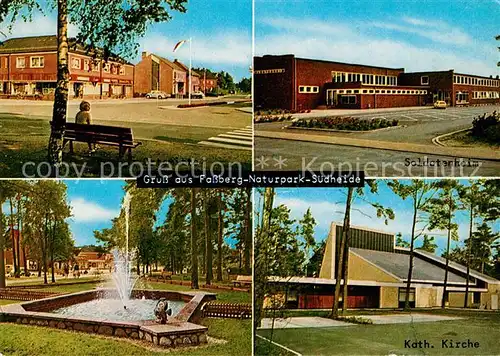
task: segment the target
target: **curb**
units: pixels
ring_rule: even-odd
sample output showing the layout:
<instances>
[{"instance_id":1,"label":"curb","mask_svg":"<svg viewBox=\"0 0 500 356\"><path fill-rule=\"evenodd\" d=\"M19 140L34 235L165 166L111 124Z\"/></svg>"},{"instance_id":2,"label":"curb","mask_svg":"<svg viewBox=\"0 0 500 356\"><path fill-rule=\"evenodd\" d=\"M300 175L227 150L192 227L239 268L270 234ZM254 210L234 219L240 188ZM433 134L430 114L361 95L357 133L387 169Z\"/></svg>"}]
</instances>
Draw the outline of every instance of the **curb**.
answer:
<instances>
[{"instance_id":1,"label":"curb","mask_svg":"<svg viewBox=\"0 0 500 356\"><path fill-rule=\"evenodd\" d=\"M469 128L458 130L448 133L437 136L432 139L432 143L438 146L445 147L450 147L444 144L440 141L441 139L455 134L458 133L471 130L473 128L471 127Z\"/></svg>"}]
</instances>

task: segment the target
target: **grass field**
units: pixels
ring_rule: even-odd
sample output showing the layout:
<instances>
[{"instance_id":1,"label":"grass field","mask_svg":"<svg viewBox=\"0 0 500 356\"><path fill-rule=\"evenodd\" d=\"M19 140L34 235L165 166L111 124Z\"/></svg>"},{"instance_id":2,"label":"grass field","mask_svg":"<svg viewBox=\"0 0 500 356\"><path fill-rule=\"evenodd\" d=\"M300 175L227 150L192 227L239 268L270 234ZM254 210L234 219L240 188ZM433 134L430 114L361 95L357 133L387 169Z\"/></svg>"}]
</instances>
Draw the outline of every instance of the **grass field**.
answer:
<instances>
[{"instance_id":1,"label":"grass field","mask_svg":"<svg viewBox=\"0 0 500 356\"><path fill-rule=\"evenodd\" d=\"M134 161L146 163L149 158L152 162L168 162L173 165L179 162L188 162L192 159L209 164L215 162L226 164L233 162L241 162L247 168L251 168L251 152L247 151L200 146L196 143L230 130L221 126L185 126L173 123L122 122L98 120L97 124L132 127L136 140L142 142L141 146L133 150L133 157ZM47 161L47 145L50 132L49 121L48 117L27 117L9 114L0 114L0 126L2 133L0 140L0 170L5 178L22 176L22 167L27 162L41 163ZM79 171L83 169L83 177L93 177L101 174L101 163L110 161L116 168L112 171L109 164L103 174L110 176L122 176L126 177L140 173L137 167L131 171L129 165L124 165L120 174L118 170L118 151L116 147L103 146L91 156L88 155L88 146L84 143L75 143L75 155L68 155L68 147L65 151L64 161L69 164L75 164ZM26 175L30 176L35 175L40 176L32 166L27 166ZM224 123L229 124L231 119L229 114L225 117L226 112L220 111ZM77 174L73 168L67 176L76 178ZM61 174L67 174L64 170ZM43 170L41 175L46 174Z\"/></svg>"},{"instance_id":2,"label":"grass field","mask_svg":"<svg viewBox=\"0 0 500 356\"><path fill-rule=\"evenodd\" d=\"M165 354L167 352L159 349L151 349L148 344L93 335L33 326L0 323L0 353L4 355L59 355L63 354L72 355L121 355L125 356ZM202 324L209 328L208 335L220 341L207 346L194 349L178 349L174 351L170 350L168 354L183 355L249 355L251 351L251 331L252 325L251 320L211 319L203 319ZM91 278L88 283L72 285L64 285L63 281L67 283L76 281L72 280L59 279L57 285L44 288L43 291L52 291L62 293L69 293L93 289L98 286L108 286L99 282L93 282ZM251 303L251 294L246 292L228 291L216 292L218 301ZM137 288L183 291L192 291L190 287L158 282L141 281L137 284ZM0 300L0 306L20 301Z\"/></svg>"},{"instance_id":3,"label":"grass field","mask_svg":"<svg viewBox=\"0 0 500 356\"><path fill-rule=\"evenodd\" d=\"M500 345L498 341L500 337L500 313L475 311L436 310L424 312L440 315L449 315L463 317L461 320L399 324L373 325L354 325L347 327L284 329L274 330L272 340L300 354L309 355L352 354L373 355L404 354L441 355L487 355L500 354ZM255 355L292 355L292 353L269 343L256 337ZM442 348L442 340L468 341L479 342L479 348ZM426 340L435 348L415 349L405 348L405 340L417 341ZM259 330L258 334L267 338L271 337L271 330Z\"/></svg>"}]
</instances>

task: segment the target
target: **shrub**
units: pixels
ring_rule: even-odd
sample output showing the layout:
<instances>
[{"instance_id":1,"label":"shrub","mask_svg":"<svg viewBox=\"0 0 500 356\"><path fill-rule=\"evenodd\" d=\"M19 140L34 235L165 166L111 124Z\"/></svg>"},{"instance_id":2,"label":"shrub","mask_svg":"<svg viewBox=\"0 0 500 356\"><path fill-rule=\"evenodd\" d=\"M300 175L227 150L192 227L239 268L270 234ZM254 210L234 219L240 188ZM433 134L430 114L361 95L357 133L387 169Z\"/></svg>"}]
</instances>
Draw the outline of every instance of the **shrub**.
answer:
<instances>
[{"instance_id":1,"label":"shrub","mask_svg":"<svg viewBox=\"0 0 500 356\"><path fill-rule=\"evenodd\" d=\"M496 143L500 143L500 118L497 112L495 111L488 115L486 113L477 117L473 118L473 127L471 132L472 136L492 142Z\"/></svg>"},{"instance_id":2,"label":"shrub","mask_svg":"<svg viewBox=\"0 0 500 356\"><path fill-rule=\"evenodd\" d=\"M292 127L300 127L315 128L330 129L356 131L366 131L395 126L399 124L398 120L375 119L369 120L361 119L353 117L343 117L338 116L334 117L327 117L315 119L308 119L310 120L302 119L298 120L292 123Z\"/></svg>"}]
</instances>

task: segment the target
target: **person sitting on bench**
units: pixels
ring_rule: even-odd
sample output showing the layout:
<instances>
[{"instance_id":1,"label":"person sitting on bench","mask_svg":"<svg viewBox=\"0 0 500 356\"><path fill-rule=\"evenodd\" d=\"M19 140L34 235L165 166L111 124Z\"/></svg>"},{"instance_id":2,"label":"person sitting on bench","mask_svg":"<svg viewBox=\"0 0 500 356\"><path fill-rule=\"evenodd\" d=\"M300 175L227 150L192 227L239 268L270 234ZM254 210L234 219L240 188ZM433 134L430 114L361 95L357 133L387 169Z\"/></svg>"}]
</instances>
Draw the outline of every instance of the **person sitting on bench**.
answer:
<instances>
[{"instance_id":1,"label":"person sitting on bench","mask_svg":"<svg viewBox=\"0 0 500 356\"><path fill-rule=\"evenodd\" d=\"M86 101L82 101L80 105L80 111L77 113L75 121L76 124L84 124L91 125L92 123L92 119L90 111L90 103ZM89 152L89 154L94 152L94 151L98 148L96 144L93 148L91 142L88 142Z\"/></svg>"}]
</instances>

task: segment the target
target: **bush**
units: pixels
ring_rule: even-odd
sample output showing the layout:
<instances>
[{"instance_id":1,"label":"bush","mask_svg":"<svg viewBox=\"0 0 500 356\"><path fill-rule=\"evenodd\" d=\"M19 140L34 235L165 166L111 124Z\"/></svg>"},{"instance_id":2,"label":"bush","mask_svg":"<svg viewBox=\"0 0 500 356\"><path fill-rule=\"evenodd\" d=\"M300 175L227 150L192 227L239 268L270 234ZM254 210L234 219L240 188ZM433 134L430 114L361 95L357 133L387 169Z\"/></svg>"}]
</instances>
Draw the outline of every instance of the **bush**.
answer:
<instances>
[{"instance_id":1,"label":"bush","mask_svg":"<svg viewBox=\"0 0 500 356\"><path fill-rule=\"evenodd\" d=\"M398 126L399 122L398 120L375 119L369 120L361 119L353 117L343 117L337 116L335 117L327 117L315 119L308 119L310 120L302 119L298 120L292 123L293 127L317 128L324 129L346 130L353 131L366 131L389 127Z\"/></svg>"},{"instance_id":2,"label":"bush","mask_svg":"<svg viewBox=\"0 0 500 356\"><path fill-rule=\"evenodd\" d=\"M473 127L471 132L472 136L491 142L496 143L500 143L500 117L496 111L488 115L486 113L477 117L473 118Z\"/></svg>"}]
</instances>

